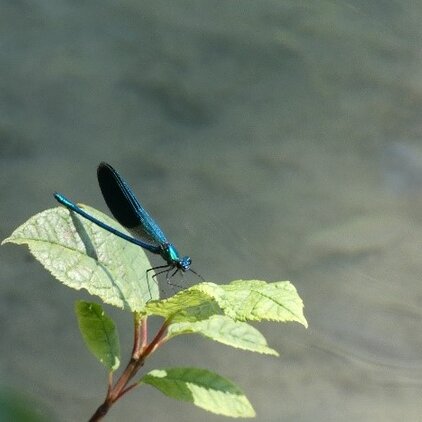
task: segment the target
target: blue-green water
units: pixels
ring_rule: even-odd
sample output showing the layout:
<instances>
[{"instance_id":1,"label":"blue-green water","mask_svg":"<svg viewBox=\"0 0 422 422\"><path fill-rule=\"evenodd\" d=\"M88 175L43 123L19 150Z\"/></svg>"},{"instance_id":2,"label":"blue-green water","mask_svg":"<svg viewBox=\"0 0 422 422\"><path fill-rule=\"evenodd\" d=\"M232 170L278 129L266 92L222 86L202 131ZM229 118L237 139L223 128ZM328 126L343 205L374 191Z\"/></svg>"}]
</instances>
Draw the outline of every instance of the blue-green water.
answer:
<instances>
[{"instance_id":1,"label":"blue-green water","mask_svg":"<svg viewBox=\"0 0 422 422\"><path fill-rule=\"evenodd\" d=\"M232 350L193 336L176 340L158 353L147 368L192 365L210 368L232 379L245 389L257 412L257 421L418 421L422 412L422 338L420 329L422 289L422 62L422 4L415 2L184 1L54 2L40 1L4 1L0 3L0 238L6 237L18 225L37 212L56 205L51 193L57 189L75 200L106 210L94 175L97 164L104 159L120 170L182 254L191 254L194 268L208 280L226 282L236 278L291 279L304 299L309 326L266 324L260 328L282 356L276 359ZM82 295L58 284L21 248L8 245L0 249L0 310L1 314L0 383L37 399L63 421L86 420L104 396L106 376L81 343L73 313L73 302ZM145 387L129 395L111 411L109 420L138 420L171 421L224 420L188 405L172 401ZM118 323L127 354L131 338L131 316L111 310Z\"/></svg>"}]
</instances>

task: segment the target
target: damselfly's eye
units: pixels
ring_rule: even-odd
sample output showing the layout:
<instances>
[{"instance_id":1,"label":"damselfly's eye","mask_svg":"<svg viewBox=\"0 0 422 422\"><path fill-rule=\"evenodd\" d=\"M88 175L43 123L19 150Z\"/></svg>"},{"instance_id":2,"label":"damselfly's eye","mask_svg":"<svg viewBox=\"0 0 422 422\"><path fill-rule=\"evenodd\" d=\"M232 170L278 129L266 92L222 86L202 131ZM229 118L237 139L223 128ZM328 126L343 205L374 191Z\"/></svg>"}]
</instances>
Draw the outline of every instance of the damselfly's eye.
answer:
<instances>
[{"instance_id":1,"label":"damselfly's eye","mask_svg":"<svg viewBox=\"0 0 422 422\"><path fill-rule=\"evenodd\" d=\"M191 258L188 256L184 256L180 261L180 266L183 271L188 271L192 262Z\"/></svg>"}]
</instances>

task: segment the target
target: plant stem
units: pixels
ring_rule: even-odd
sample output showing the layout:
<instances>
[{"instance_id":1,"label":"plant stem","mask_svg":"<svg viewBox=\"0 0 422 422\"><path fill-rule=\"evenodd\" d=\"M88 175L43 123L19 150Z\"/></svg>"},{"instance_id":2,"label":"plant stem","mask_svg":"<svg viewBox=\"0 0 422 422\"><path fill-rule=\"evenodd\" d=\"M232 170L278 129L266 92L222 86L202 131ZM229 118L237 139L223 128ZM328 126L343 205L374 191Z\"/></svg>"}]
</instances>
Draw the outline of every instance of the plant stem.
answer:
<instances>
[{"instance_id":1,"label":"plant stem","mask_svg":"<svg viewBox=\"0 0 422 422\"><path fill-rule=\"evenodd\" d=\"M145 360L150 354L154 352L159 345L162 338L170 322L171 321L165 321L155 336L151 343L147 344L146 337L146 318L138 318L135 313L134 326L134 342L131 359L120 377L114 386L111 385L111 375L109 375L109 385L106 397L104 401L97 409L89 421L92 422L100 421L108 412L113 404L126 393L138 385L137 382L129 386L128 385L130 381L144 364Z\"/></svg>"},{"instance_id":2,"label":"plant stem","mask_svg":"<svg viewBox=\"0 0 422 422\"><path fill-rule=\"evenodd\" d=\"M101 404L93 415L89 420L89 422L94 422L99 421L107 414L110 407L111 407L111 403L108 403L106 400L102 405Z\"/></svg>"},{"instance_id":3,"label":"plant stem","mask_svg":"<svg viewBox=\"0 0 422 422\"><path fill-rule=\"evenodd\" d=\"M135 311L134 316L134 342L132 352L132 358L137 359L145 342L147 341L147 334L143 328L147 323L147 317L141 318Z\"/></svg>"}]
</instances>

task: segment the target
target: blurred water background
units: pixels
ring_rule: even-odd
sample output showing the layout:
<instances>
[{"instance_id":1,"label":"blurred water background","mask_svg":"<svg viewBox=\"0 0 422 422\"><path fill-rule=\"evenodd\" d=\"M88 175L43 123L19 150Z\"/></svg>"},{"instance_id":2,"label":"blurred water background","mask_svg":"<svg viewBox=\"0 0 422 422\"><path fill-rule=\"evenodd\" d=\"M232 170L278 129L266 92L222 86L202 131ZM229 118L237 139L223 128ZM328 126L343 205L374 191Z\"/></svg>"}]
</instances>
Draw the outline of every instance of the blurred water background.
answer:
<instances>
[{"instance_id":1,"label":"blurred water background","mask_svg":"<svg viewBox=\"0 0 422 422\"><path fill-rule=\"evenodd\" d=\"M310 329L294 324L265 324L258 326L281 356L277 358L237 351L194 336L179 338L156 354L145 369L189 365L209 368L234 380L243 388L257 410L257 421L422 421L422 282L422 3L409 0L231 1L146 1L4 0L0 1L0 236L2 240L33 214L56 205L51 192L58 190L75 200L106 211L96 179L96 165L106 160L119 170L180 251L192 255L194 268L210 281L225 282L235 279L292 280L303 299ZM79 335L73 311L74 301L88 295L65 288L32 259L25 248L9 245L0 248L0 386L29 396L58 421L85 421L104 398L106 374L86 350ZM131 393L111 411L108 421L222 421L226 419L169 399L148 387ZM131 315L107 308L118 322L125 355L130 352Z\"/></svg>"}]
</instances>

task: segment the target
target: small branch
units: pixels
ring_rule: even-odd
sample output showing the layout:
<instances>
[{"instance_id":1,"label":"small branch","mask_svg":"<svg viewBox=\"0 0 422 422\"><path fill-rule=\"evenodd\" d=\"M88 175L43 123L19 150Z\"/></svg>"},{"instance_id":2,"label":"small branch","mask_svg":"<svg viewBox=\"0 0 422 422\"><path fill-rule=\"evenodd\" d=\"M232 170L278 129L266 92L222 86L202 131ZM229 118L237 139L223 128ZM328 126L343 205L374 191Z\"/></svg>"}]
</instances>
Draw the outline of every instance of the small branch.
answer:
<instances>
[{"instance_id":1,"label":"small branch","mask_svg":"<svg viewBox=\"0 0 422 422\"><path fill-rule=\"evenodd\" d=\"M134 312L134 342L132 352L132 358L136 360L139 356L141 352L143 343L145 342L143 326L144 325L144 321L148 317L141 318L138 313Z\"/></svg>"},{"instance_id":2,"label":"small branch","mask_svg":"<svg viewBox=\"0 0 422 422\"><path fill-rule=\"evenodd\" d=\"M107 397L108 397L110 393L112 388L113 378L113 373L111 370L108 375L108 382Z\"/></svg>"},{"instance_id":3,"label":"small branch","mask_svg":"<svg viewBox=\"0 0 422 422\"><path fill-rule=\"evenodd\" d=\"M154 348L151 353L155 351L158 348L162 347L169 339L170 338L166 336L166 337L160 339L156 344Z\"/></svg>"},{"instance_id":4,"label":"small branch","mask_svg":"<svg viewBox=\"0 0 422 422\"><path fill-rule=\"evenodd\" d=\"M127 386L130 381L144 364L145 359L166 341L161 341L164 334L171 320L166 320L161 327L150 344L147 344L147 324L146 317L140 318L138 314L135 314L134 325L134 343L132 351L132 356L128 364L113 388L112 383L112 373L109 374L108 389L106 399L98 408L90 420L90 422L96 422L100 420L106 415L113 404L126 393L138 385L138 383L134 383L129 386Z\"/></svg>"},{"instance_id":5,"label":"small branch","mask_svg":"<svg viewBox=\"0 0 422 422\"><path fill-rule=\"evenodd\" d=\"M116 400L119 399L125 394L137 386L138 386L138 383L136 382L134 383L122 390L120 394L119 395Z\"/></svg>"},{"instance_id":6,"label":"small branch","mask_svg":"<svg viewBox=\"0 0 422 422\"><path fill-rule=\"evenodd\" d=\"M141 358L145 359L148 356L155 350L166 330L170 322L170 320L165 320L159 331L158 331L156 335L149 345L144 349L141 356L140 355L140 360Z\"/></svg>"},{"instance_id":7,"label":"small branch","mask_svg":"<svg viewBox=\"0 0 422 422\"><path fill-rule=\"evenodd\" d=\"M141 329L142 339L141 350L145 349L147 345L148 339L148 335L147 326L148 326L147 322L147 318L146 317L141 320Z\"/></svg>"}]
</instances>

